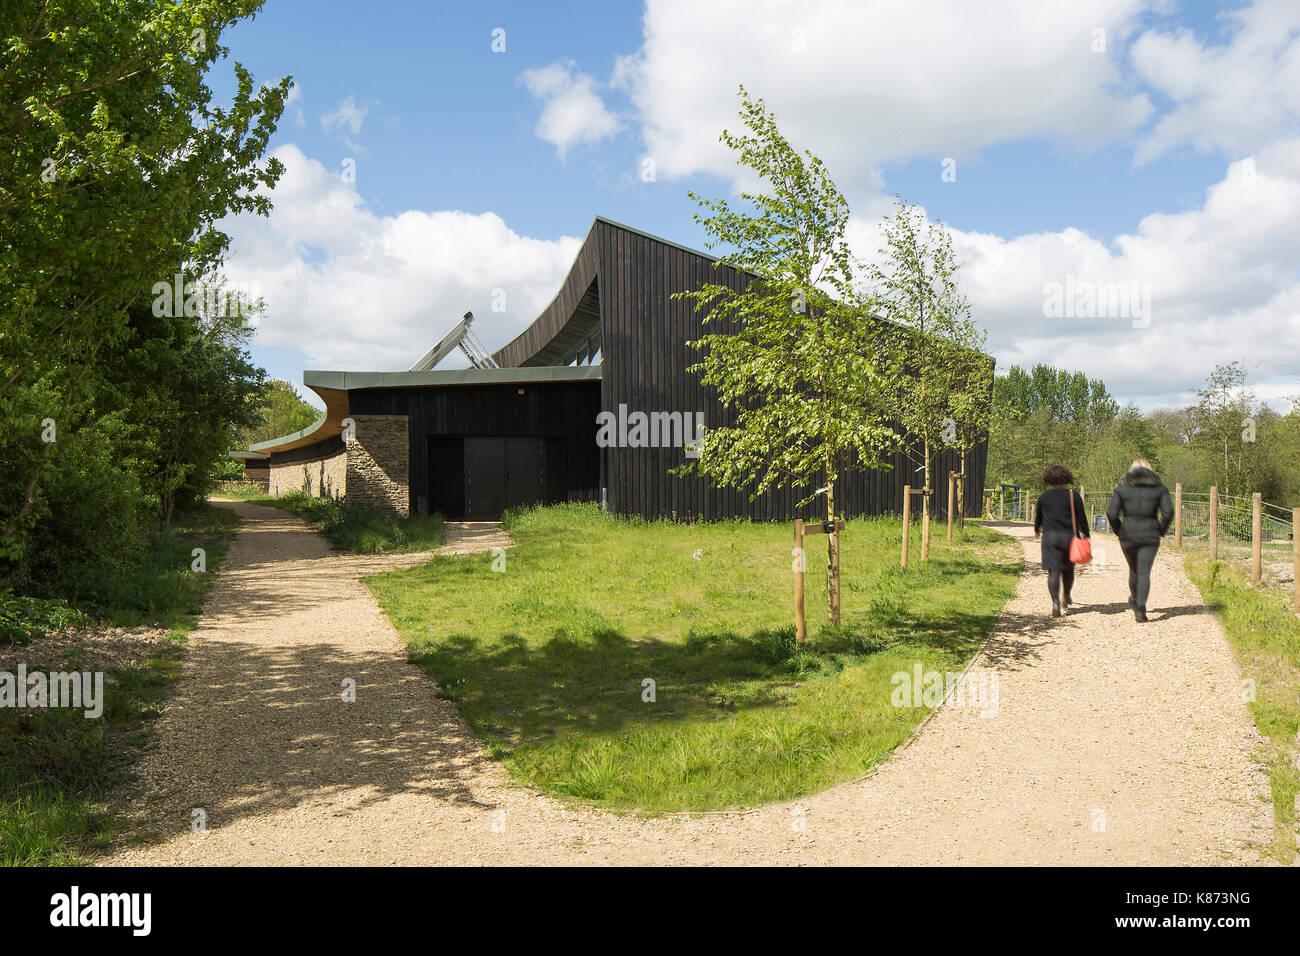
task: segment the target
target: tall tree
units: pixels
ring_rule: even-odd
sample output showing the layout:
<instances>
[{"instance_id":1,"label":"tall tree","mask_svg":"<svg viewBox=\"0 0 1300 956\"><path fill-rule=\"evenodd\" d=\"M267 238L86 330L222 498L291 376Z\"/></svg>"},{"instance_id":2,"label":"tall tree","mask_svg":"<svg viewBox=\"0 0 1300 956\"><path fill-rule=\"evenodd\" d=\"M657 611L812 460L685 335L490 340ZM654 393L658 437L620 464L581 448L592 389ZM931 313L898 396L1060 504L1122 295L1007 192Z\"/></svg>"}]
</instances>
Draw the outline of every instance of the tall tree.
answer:
<instances>
[{"instance_id":1,"label":"tall tree","mask_svg":"<svg viewBox=\"0 0 1300 956\"><path fill-rule=\"evenodd\" d=\"M763 192L741 192L744 209L735 209L725 200L690 195L706 213L694 216L708 234L707 249L722 248L717 264L733 267L750 276L741 291L718 282L676 296L692 300L707 330L693 346L703 354L693 369L717 394L731 421L708 430L699 458L685 466L717 484L749 489L754 497L774 487L796 488L801 508L824 491L826 521L836 521L836 488L841 475L850 465L881 468L897 437L887 422L887 398L892 388L888 370L879 363L882 328L864 313L855 291L854 261L845 235L850 208L819 158L793 148L779 130L775 116L741 87L740 115L748 132L723 131L720 139L763 184ZM838 531L828 535L828 604L831 623L840 623Z\"/></svg>"},{"instance_id":2,"label":"tall tree","mask_svg":"<svg viewBox=\"0 0 1300 956\"><path fill-rule=\"evenodd\" d=\"M259 10L262 0L1 0L0 5L0 295L0 417L13 444L0 472L0 525L5 533L0 552L11 556L21 550L21 536L43 493L42 479L63 442L44 438L74 422L93 422L95 402L87 387L93 367L130 338L129 311L156 283L183 271L194 281L218 268L229 241L215 225L227 215L246 211L264 214L271 208L267 192L283 171L277 160L262 160L289 87L289 79L255 91L251 74L235 63L236 87L229 107L213 106L205 74L228 51L217 42L225 29Z\"/></svg>"},{"instance_id":3,"label":"tall tree","mask_svg":"<svg viewBox=\"0 0 1300 956\"><path fill-rule=\"evenodd\" d=\"M1199 400L1195 408L1196 433L1192 441L1206 453L1215 483L1223 495L1244 495L1257 490L1251 486L1256 470L1255 466L1258 432L1256 418L1259 406L1252 391L1246 387L1246 371L1239 361L1218 364L1197 392Z\"/></svg>"},{"instance_id":4,"label":"tall tree","mask_svg":"<svg viewBox=\"0 0 1300 956\"><path fill-rule=\"evenodd\" d=\"M891 336L897 373L889 379L895 387L892 411L910 458L921 461L924 478L922 506L922 560L928 560L931 499L934 491L933 464L943 446L956 443L957 414L961 415L971 436L982 431L984 406L971 388L983 389L988 379L972 383L971 375L988 370L979 359L985 337L972 320L969 303L959 289L956 276L961 267L952 248L951 236L941 222L928 223L921 207L896 200L893 213L885 219L881 233L884 244L869 272L881 314L902 332Z\"/></svg>"}]
</instances>

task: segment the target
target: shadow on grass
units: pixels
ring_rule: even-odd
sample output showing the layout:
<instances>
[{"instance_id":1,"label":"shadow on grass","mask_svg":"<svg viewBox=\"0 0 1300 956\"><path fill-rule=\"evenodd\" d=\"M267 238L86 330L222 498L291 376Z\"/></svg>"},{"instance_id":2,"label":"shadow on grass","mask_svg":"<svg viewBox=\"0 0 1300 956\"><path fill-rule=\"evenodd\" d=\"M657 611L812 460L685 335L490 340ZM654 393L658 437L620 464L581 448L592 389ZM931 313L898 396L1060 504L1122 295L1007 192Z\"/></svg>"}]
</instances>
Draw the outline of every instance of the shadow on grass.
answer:
<instances>
[{"instance_id":1,"label":"shadow on grass","mask_svg":"<svg viewBox=\"0 0 1300 956\"><path fill-rule=\"evenodd\" d=\"M747 709L794 706L802 682L831 677L858 666L907 671L915 661L954 667L964 664L987 637L1000 615L951 610L930 616L875 614L857 626L824 627L796 649L793 627L750 631L693 631L684 639L633 638L608 627L583 636L556 629L546 641L530 641L515 633L484 638L459 633L411 642L411 658L438 683L441 696L457 702L473 730L485 738L491 755L503 758L517 745L544 741L564 731L607 736L632 726L725 717ZM990 649L996 663L1022 662L1032 657L1022 638L1044 629L1040 618L1001 615L1006 631ZM875 687L887 700L890 688L887 677ZM654 706L646 699L653 688Z\"/></svg>"}]
</instances>

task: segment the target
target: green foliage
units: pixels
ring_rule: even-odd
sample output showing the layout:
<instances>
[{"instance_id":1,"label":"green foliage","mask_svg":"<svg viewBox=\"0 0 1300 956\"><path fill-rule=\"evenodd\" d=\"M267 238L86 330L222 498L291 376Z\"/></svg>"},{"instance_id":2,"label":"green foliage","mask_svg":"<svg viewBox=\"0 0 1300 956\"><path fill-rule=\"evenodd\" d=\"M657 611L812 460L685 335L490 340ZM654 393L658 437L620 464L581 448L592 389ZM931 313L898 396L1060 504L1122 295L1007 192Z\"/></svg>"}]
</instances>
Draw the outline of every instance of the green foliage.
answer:
<instances>
[{"instance_id":1,"label":"green foliage","mask_svg":"<svg viewBox=\"0 0 1300 956\"><path fill-rule=\"evenodd\" d=\"M1300 771L1297 766L1297 735L1300 731L1300 621L1289 607L1290 596L1254 587L1244 574L1221 562L1210 562L1205 554L1190 554L1184 559L1188 574L1222 624L1243 677L1253 681L1254 697L1247 705L1261 734L1268 740L1268 769L1272 792L1275 828L1271 851L1282 863L1294 863L1297 838L1296 800L1300 790Z\"/></svg>"},{"instance_id":2,"label":"green foliage","mask_svg":"<svg viewBox=\"0 0 1300 956\"><path fill-rule=\"evenodd\" d=\"M720 140L737 153L737 161L764 182L765 191L740 194L751 210L733 208L726 200L689 195L709 214L694 216L708 234L707 248L725 247L718 261L750 275L740 291L718 282L675 296L693 301L708 331L691 345L702 352L701 362L691 368L717 394L733 423L709 428L699 459L686 466L717 484L744 488L755 496L773 487L795 487L802 505L814 500L818 483L828 484L827 517L834 516L834 483L853 458L863 467L880 467L896 436L886 423L888 372L875 358L882 352L882 327L856 299L853 259L845 236L850 208L819 158L795 150L778 130L775 117L741 87L741 116L749 133L722 132Z\"/></svg>"},{"instance_id":3,"label":"green foliage","mask_svg":"<svg viewBox=\"0 0 1300 956\"><path fill-rule=\"evenodd\" d=\"M0 590L0 645L25 645L35 638L70 627L83 627L89 625L90 619L83 611L70 607L64 600L48 600L18 595L8 588Z\"/></svg>"},{"instance_id":4,"label":"green foliage","mask_svg":"<svg viewBox=\"0 0 1300 956\"><path fill-rule=\"evenodd\" d=\"M870 271L877 305L896 328L888 338L893 348L891 381L894 385L888 404L902 445L923 467L925 489L932 489L932 463L940 449L949 444L964 453L983 440L989 425L993 363L982 354L986 336L973 322L968 301L959 289L956 276L961 266L952 250L951 235L940 221L926 225L924 210L896 199L893 213L884 220L881 234L884 245Z\"/></svg>"},{"instance_id":5,"label":"green foliage","mask_svg":"<svg viewBox=\"0 0 1300 956\"><path fill-rule=\"evenodd\" d=\"M1043 413L1049 421L1095 427L1111 423L1120 412L1118 403L1109 393L1101 379L1089 379L1082 373L1059 369L1040 363L1028 371L1018 366L1012 366L994 380L994 402L1000 418L1019 422Z\"/></svg>"},{"instance_id":6,"label":"green foliage","mask_svg":"<svg viewBox=\"0 0 1300 956\"><path fill-rule=\"evenodd\" d=\"M937 542L929 565L902 574L896 567L901 527L896 519L856 519L844 531L844 587L857 598L846 611L842 627L812 629L802 650L796 646L789 611L790 563L789 525L733 521L689 525L615 518L590 505L566 505L510 512L505 523L517 545L507 552L504 574L493 570L493 556L436 557L420 567L366 579L388 615L445 697L456 701L475 735L518 779L549 792L624 810L701 810L794 798L861 775L907 738L926 711L891 705L892 675L914 667L959 672L988 633L1017 584L1021 561L1018 546L994 533L973 527L951 548ZM656 684L654 703L643 700L646 677ZM821 597L811 581L809 599Z\"/></svg>"},{"instance_id":7,"label":"green foliage","mask_svg":"<svg viewBox=\"0 0 1300 956\"><path fill-rule=\"evenodd\" d=\"M321 417L321 413L301 398L292 383L281 380L270 380L258 399L257 404L258 417L253 425L241 429L237 444L242 451L252 445L295 433L313 424Z\"/></svg>"},{"instance_id":8,"label":"green foliage","mask_svg":"<svg viewBox=\"0 0 1300 956\"><path fill-rule=\"evenodd\" d=\"M90 855L116 835L117 825L109 811L109 795L130 776L132 760L147 739L151 721L159 714L168 687L179 671L185 630L191 627L226 549L235 520L230 510L207 507L178 515L175 528L153 538L145 557L105 577L104 600L122 599L130 603L100 607L102 615L125 627L145 622L170 628L169 642L148 659L108 668L104 687L104 711L101 719L87 720L80 711L52 708L40 712L0 709L0 865L85 865ZM84 627L91 623L84 614L58 601L39 601L0 590L0 649L8 635L32 641L31 654L40 652L40 636L65 627ZM207 572L200 574L191 569L191 549L197 545L207 550ZM64 669L81 669L76 650L65 652Z\"/></svg>"},{"instance_id":9,"label":"green foliage","mask_svg":"<svg viewBox=\"0 0 1300 956\"><path fill-rule=\"evenodd\" d=\"M1258 401L1245 383L1245 374L1238 362L1217 367L1200 390L1198 405L1176 409L1158 409L1144 415L1132 405L1121 409L1100 380L1040 365L1027 373L1014 365L994 381L995 412L990 430L987 484L1009 481L1030 488L1039 488L1042 470L1049 464L1064 464L1095 500L1107 496L1134 458L1147 458L1171 489L1180 482L1186 490L1204 494L1216 483L1221 493L1245 497L1257 491L1267 500L1285 505L1300 504L1300 404L1283 417Z\"/></svg>"},{"instance_id":10,"label":"green foliage","mask_svg":"<svg viewBox=\"0 0 1300 956\"><path fill-rule=\"evenodd\" d=\"M154 518L168 519L175 501L195 492L212 464L213 433L227 432L237 418L205 415L246 399L223 394L218 378L240 392L254 375L238 367L237 350L188 299L162 312L178 318L149 328L140 320L151 289L185 270L190 294L197 279L216 276L229 240L216 224L240 211L266 214L281 165L263 158L290 82L257 88L248 72L235 63L236 89L229 107L214 106L205 79L209 68L228 52L218 41L224 30L260 9L260 0L119 0L111 3L7 0L0 26L6 57L0 96L0 361L0 476L1 578L47 562L68 563L76 546L49 535L118 506L119 550L137 552ZM106 517L78 538L92 543L80 560L111 565L118 552L98 547L109 535ZM155 386L158 400L134 420L128 412ZM89 446L105 441L103 456Z\"/></svg>"},{"instance_id":11,"label":"green foliage","mask_svg":"<svg viewBox=\"0 0 1300 956\"><path fill-rule=\"evenodd\" d=\"M1257 491L1268 495L1278 489L1270 487L1269 444L1260 442L1260 420L1275 418L1246 386L1246 372L1241 363L1234 361L1216 366L1201 389L1197 390L1198 402L1191 411L1194 428L1190 443L1200 452L1209 469L1212 481L1222 494L1245 496Z\"/></svg>"}]
</instances>

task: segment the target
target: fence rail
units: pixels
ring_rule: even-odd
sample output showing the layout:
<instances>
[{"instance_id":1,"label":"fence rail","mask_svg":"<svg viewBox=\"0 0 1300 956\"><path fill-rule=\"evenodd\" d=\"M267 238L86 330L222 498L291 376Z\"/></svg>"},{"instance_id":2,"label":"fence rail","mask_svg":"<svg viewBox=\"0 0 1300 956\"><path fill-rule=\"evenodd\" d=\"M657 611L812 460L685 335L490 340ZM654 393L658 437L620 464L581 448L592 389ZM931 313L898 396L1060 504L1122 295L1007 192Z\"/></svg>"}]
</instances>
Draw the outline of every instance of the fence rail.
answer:
<instances>
[{"instance_id":1,"label":"fence rail","mask_svg":"<svg viewBox=\"0 0 1300 956\"><path fill-rule=\"evenodd\" d=\"M1208 548L1211 558L1239 565L1250 574L1253 583L1288 591L1293 609L1300 616L1300 558L1296 538L1298 509L1294 510L1260 499L1257 534L1255 497L1218 494L1213 487L1209 493L1184 492L1179 484L1172 492L1178 511L1170 531L1170 545L1195 549ZM992 520L1029 521L1033 519L1032 500L1028 491L1014 486L984 488L984 513ZM1103 514L1109 501L1107 497L1086 499L1087 520L1092 524L1096 515Z\"/></svg>"}]
</instances>

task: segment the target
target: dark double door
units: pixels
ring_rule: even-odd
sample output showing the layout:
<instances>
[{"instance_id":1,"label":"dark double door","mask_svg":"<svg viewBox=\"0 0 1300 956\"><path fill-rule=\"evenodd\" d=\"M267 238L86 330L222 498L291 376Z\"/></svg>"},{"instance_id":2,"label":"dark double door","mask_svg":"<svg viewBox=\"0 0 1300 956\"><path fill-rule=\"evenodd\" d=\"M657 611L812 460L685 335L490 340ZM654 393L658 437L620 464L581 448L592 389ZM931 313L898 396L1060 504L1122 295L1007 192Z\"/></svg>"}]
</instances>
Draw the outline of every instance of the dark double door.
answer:
<instances>
[{"instance_id":1,"label":"dark double door","mask_svg":"<svg viewBox=\"0 0 1300 956\"><path fill-rule=\"evenodd\" d=\"M499 518L505 509L540 503L552 503L565 500L564 438L529 436L439 436L429 438L430 511L442 511L445 517L472 520L493 520Z\"/></svg>"}]
</instances>

